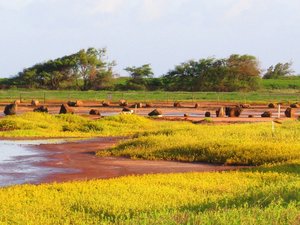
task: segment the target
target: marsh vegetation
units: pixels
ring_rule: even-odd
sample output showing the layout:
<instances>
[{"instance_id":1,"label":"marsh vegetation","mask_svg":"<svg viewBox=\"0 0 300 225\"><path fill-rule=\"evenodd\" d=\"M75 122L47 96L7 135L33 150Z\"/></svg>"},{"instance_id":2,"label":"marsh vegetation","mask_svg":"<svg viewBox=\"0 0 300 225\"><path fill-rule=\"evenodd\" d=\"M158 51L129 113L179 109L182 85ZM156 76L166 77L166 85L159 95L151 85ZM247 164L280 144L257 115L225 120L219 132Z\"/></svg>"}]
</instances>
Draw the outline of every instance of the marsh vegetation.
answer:
<instances>
[{"instance_id":1,"label":"marsh vegetation","mask_svg":"<svg viewBox=\"0 0 300 225\"><path fill-rule=\"evenodd\" d=\"M130 136L134 138L121 143L113 148L98 152L98 156L125 156L133 159L176 160L194 162L214 162L228 164L259 165L257 167L238 171L207 173L197 173L133 176L107 180L97 180L57 184L25 185L0 188L0 221L4 224L156 224L270 224L295 224L299 223L300 207L300 138L299 120L287 121L273 129L269 123L222 125L197 125L185 122L171 122L155 121L135 115L121 115L95 120L76 115L52 115L41 113L29 113L18 116L10 116L0 120L1 137L58 137Z\"/></svg>"}]
</instances>

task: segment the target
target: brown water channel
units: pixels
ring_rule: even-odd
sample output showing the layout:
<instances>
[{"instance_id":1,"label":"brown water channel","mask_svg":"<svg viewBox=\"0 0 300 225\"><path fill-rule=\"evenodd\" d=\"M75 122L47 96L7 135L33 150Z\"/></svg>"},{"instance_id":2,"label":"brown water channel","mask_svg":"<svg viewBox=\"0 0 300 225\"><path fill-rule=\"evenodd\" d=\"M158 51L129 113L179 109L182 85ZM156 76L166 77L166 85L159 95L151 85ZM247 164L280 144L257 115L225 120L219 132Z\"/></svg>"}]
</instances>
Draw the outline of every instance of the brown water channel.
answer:
<instances>
[{"instance_id":1,"label":"brown water channel","mask_svg":"<svg viewBox=\"0 0 300 225\"><path fill-rule=\"evenodd\" d=\"M187 163L171 161L132 160L128 158L112 157L97 157L94 152L111 147L125 138L119 137L104 137L85 140L78 140L74 139L62 140L32 140L26 141L4 140L0 140L0 187L28 183L33 184L59 182L96 179L105 179L123 176L148 174L165 173L205 172L212 172L230 170L235 170L250 167L244 166L227 166L215 164L201 163Z\"/></svg>"}]
</instances>

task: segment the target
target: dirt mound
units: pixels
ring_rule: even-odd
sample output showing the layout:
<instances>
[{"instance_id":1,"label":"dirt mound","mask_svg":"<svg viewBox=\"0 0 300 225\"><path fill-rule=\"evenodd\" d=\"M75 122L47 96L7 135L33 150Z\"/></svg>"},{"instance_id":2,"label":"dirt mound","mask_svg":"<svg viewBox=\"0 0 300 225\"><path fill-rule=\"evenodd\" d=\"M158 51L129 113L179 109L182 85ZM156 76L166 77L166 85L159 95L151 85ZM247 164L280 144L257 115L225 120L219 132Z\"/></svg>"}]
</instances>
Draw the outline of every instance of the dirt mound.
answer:
<instances>
[{"instance_id":1,"label":"dirt mound","mask_svg":"<svg viewBox=\"0 0 300 225\"><path fill-rule=\"evenodd\" d=\"M240 104L239 107L244 108L250 108L252 106L249 104Z\"/></svg>"},{"instance_id":2,"label":"dirt mound","mask_svg":"<svg viewBox=\"0 0 300 225\"><path fill-rule=\"evenodd\" d=\"M292 108L299 108L300 106L298 103L294 103L289 106Z\"/></svg>"},{"instance_id":3,"label":"dirt mound","mask_svg":"<svg viewBox=\"0 0 300 225\"><path fill-rule=\"evenodd\" d=\"M32 111L35 112L39 112L48 113L48 107L44 106L41 106L36 108Z\"/></svg>"},{"instance_id":4,"label":"dirt mound","mask_svg":"<svg viewBox=\"0 0 300 225\"><path fill-rule=\"evenodd\" d=\"M75 107L76 103L77 102L69 101L68 100L67 105L70 107Z\"/></svg>"},{"instance_id":5,"label":"dirt mound","mask_svg":"<svg viewBox=\"0 0 300 225\"><path fill-rule=\"evenodd\" d=\"M211 117L211 113L209 112L205 112L205 117Z\"/></svg>"},{"instance_id":6,"label":"dirt mound","mask_svg":"<svg viewBox=\"0 0 300 225\"><path fill-rule=\"evenodd\" d=\"M173 106L177 108L180 107L182 107L181 103L179 102L174 102Z\"/></svg>"},{"instance_id":7,"label":"dirt mound","mask_svg":"<svg viewBox=\"0 0 300 225\"><path fill-rule=\"evenodd\" d=\"M225 110L225 114L229 117L239 117L242 111L242 108L238 107L226 107Z\"/></svg>"},{"instance_id":8,"label":"dirt mound","mask_svg":"<svg viewBox=\"0 0 300 225\"><path fill-rule=\"evenodd\" d=\"M39 106L39 104L40 104L38 100L32 100L31 103L31 105L37 107L35 106Z\"/></svg>"},{"instance_id":9,"label":"dirt mound","mask_svg":"<svg viewBox=\"0 0 300 225\"><path fill-rule=\"evenodd\" d=\"M269 103L268 106L268 108L276 108L277 106L277 104L273 103Z\"/></svg>"},{"instance_id":10,"label":"dirt mound","mask_svg":"<svg viewBox=\"0 0 300 225\"><path fill-rule=\"evenodd\" d=\"M119 101L119 106L124 107L128 106L128 104L126 100L122 99Z\"/></svg>"},{"instance_id":11,"label":"dirt mound","mask_svg":"<svg viewBox=\"0 0 300 225\"><path fill-rule=\"evenodd\" d=\"M267 118L268 117L272 117L272 112L270 111L266 111L260 115L262 116L261 117Z\"/></svg>"},{"instance_id":12,"label":"dirt mound","mask_svg":"<svg viewBox=\"0 0 300 225\"><path fill-rule=\"evenodd\" d=\"M66 104L62 104L60 109L59 114L74 114L74 110L71 108Z\"/></svg>"},{"instance_id":13,"label":"dirt mound","mask_svg":"<svg viewBox=\"0 0 300 225\"><path fill-rule=\"evenodd\" d=\"M147 115L149 116L162 116L162 112L160 110L156 109L154 110Z\"/></svg>"},{"instance_id":14,"label":"dirt mound","mask_svg":"<svg viewBox=\"0 0 300 225\"><path fill-rule=\"evenodd\" d=\"M15 115L17 111L17 104L10 104L6 106L5 105L4 114L7 115Z\"/></svg>"},{"instance_id":15,"label":"dirt mound","mask_svg":"<svg viewBox=\"0 0 300 225\"><path fill-rule=\"evenodd\" d=\"M103 107L107 107L111 106L111 103L108 101L103 101L102 104Z\"/></svg>"},{"instance_id":16,"label":"dirt mound","mask_svg":"<svg viewBox=\"0 0 300 225\"><path fill-rule=\"evenodd\" d=\"M95 109L91 109L89 113L91 115L96 115L101 116L101 115L100 111Z\"/></svg>"},{"instance_id":17,"label":"dirt mound","mask_svg":"<svg viewBox=\"0 0 300 225\"><path fill-rule=\"evenodd\" d=\"M289 118L291 118L295 117L296 110L295 109L295 108L288 107L285 112L285 116Z\"/></svg>"},{"instance_id":18,"label":"dirt mound","mask_svg":"<svg viewBox=\"0 0 300 225\"><path fill-rule=\"evenodd\" d=\"M67 105L71 107L82 107L83 106L83 102L79 100L75 101L76 102L72 101L68 101Z\"/></svg>"},{"instance_id":19,"label":"dirt mound","mask_svg":"<svg viewBox=\"0 0 300 225\"><path fill-rule=\"evenodd\" d=\"M130 114L133 113L133 110L129 109L128 107L124 107L122 110L122 112L128 114L126 113Z\"/></svg>"}]
</instances>

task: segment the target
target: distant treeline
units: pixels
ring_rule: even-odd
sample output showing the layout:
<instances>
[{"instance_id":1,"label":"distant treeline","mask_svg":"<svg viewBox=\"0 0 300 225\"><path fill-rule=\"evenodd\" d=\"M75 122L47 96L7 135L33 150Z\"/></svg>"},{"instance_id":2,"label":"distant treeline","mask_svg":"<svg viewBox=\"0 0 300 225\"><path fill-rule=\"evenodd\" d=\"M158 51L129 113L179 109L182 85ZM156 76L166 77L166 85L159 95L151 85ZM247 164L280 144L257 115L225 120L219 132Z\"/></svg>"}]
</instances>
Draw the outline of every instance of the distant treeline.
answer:
<instances>
[{"instance_id":1,"label":"distant treeline","mask_svg":"<svg viewBox=\"0 0 300 225\"><path fill-rule=\"evenodd\" d=\"M146 64L138 67L134 66L123 69L128 72L131 77L125 78L121 78L115 74L113 69L116 64L114 61L108 61L106 55L106 49L89 48L70 55L40 63L25 69L12 78L8 78L0 79L0 88L29 88L59 90L67 89L80 90L153 90L180 91L253 91L259 89L262 83L262 79L276 80L291 76L292 72L291 67L291 63L279 63L271 67L263 74L256 57L249 55L239 55L235 54L223 59L210 58L188 61L175 66L174 69L159 77L153 77L153 73L150 64ZM286 88L298 88L297 83L292 86ZM273 84L269 84L269 88Z\"/></svg>"}]
</instances>

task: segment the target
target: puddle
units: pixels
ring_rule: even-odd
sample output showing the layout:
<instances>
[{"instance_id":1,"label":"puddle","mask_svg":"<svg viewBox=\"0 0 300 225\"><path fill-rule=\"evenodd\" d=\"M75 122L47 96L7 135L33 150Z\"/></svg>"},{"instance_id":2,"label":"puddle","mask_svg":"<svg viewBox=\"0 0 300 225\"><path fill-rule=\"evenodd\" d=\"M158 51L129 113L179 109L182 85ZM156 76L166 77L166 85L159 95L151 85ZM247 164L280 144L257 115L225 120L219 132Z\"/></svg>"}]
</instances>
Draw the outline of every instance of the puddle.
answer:
<instances>
[{"instance_id":1,"label":"puddle","mask_svg":"<svg viewBox=\"0 0 300 225\"><path fill-rule=\"evenodd\" d=\"M0 187L27 183L36 183L42 178L47 175L64 171L60 169L43 167L38 166L38 163L42 162L46 160L47 153L42 151L34 150L31 146L35 145L51 143L62 143L67 140L56 140L52 139L50 140L24 140L20 141L4 140L0 140Z\"/></svg>"}]
</instances>

